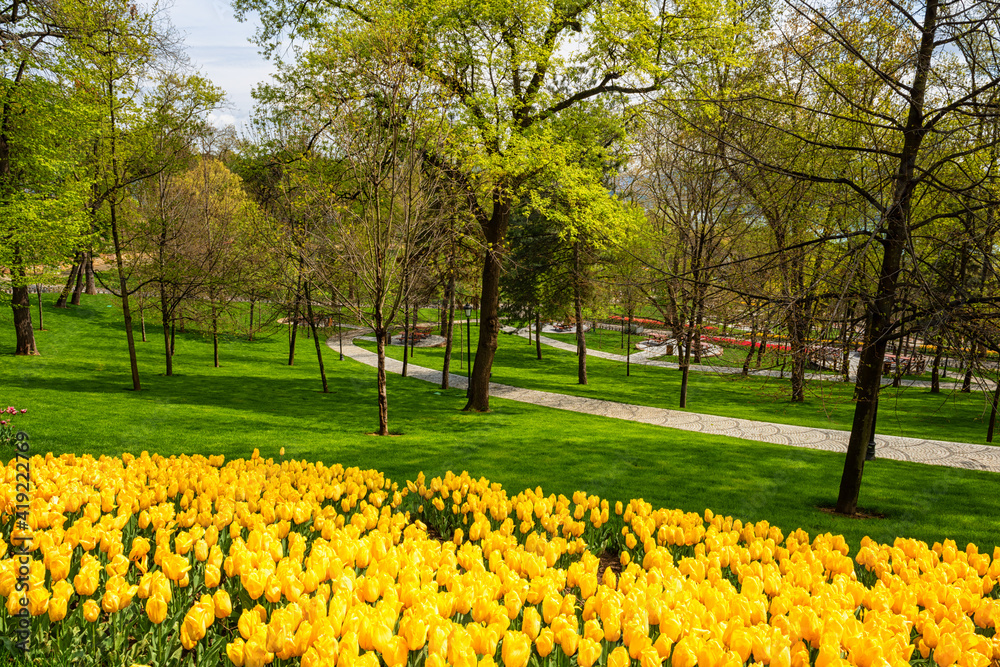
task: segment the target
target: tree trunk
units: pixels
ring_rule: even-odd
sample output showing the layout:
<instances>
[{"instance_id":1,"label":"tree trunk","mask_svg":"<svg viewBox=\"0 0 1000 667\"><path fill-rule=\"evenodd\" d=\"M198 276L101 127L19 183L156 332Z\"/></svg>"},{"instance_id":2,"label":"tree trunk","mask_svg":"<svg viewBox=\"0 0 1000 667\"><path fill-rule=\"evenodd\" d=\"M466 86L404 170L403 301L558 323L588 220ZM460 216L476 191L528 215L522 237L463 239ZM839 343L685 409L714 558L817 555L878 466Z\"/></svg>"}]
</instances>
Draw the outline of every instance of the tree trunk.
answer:
<instances>
[{"instance_id":1,"label":"tree trunk","mask_svg":"<svg viewBox=\"0 0 1000 667\"><path fill-rule=\"evenodd\" d=\"M623 344L626 350L626 377L630 377L630 361L632 345L631 344L632 316L631 305L627 319L627 325L623 328L623 332L625 332L625 341Z\"/></svg>"},{"instance_id":2,"label":"tree trunk","mask_svg":"<svg viewBox=\"0 0 1000 667\"><path fill-rule=\"evenodd\" d=\"M583 330L582 307L582 281L579 251L579 241L574 244L574 307L578 363L578 384L583 385L588 384L587 375L587 351L585 334Z\"/></svg>"},{"instance_id":3,"label":"tree trunk","mask_svg":"<svg viewBox=\"0 0 1000 667\"><path fill-rule=\"evenodd\" d=\"M908 224L916 161L926 130L923 126L923 106L931 60L935 46L938 0L929 0L926 5L920 47L915 68L914 83L910 90L910 108L903 136L903 142L892 201L884 216L883 257L876 294L870 306L855 393L857 403L836 508L839 514L854 515L857 509L867 447L872 434L872 424L875 413L887 340L892 331L892 316L904 249L908 235Z\"/></svg>"},{"instance_id":4,"label":"tree trunk","mask_svg":"<svg viewBox=\"0 0 1000 667\"><path fill-rule=\"evenodd\" d=\"M792 305L789 320L789 336L792 349L791 386L791 402L804 402L805 373L807 350L805 327L804 305L798 298Z\"/></svg>"},{"instance_id":5,"label":"tree trunk","mask_svg":"<svg viewBox=\"0 0 1000 667\"><path fill-rule=\"evenodd\" d=\"M316 330L316 325L311 304L312 301L309 281L305 281L305 295L306 299L307 315L315 344L318 362L323 389L323 393L329 393L327 378L325 374L325 370L322 353L322 346Z\"/></svg>"},{"instance_id":6,"label":"tree trunk","mask_svg":"<svg viewBox=\"0 0 1000 667\"><path fill-rule=\"evenodd\" d=\"M502 250L506 235L511 207L510 201L504 198L502 188L498 188L490 218L483 228L486 244L486 250L482 278L479 321L479 336L469 391L469 400L463 410L485 412L489 411L489 390L491 371L498 343L500 279L502 268Z\"/></svg>"},{"instance_id":7,"label":"tree trunk","mask_svg":"<svg viewBox=\"0 0 1000 667\"><path fill-rule=\"evenodd\" d=\"M84 283L85 263L85 254L82 254L81 264L77 271L75 286L72 294L71 305L80 305Z\"/></svg>"},{"instance_id":8,"label":"tree trunk","mask_svg":"<svg viewBox=\"0 0 1000 667\"><path fill-rule=\"evenodd\" d=\"M453 262L454 258L453 253L448 265L450 265L449 278L447 289L447 309L444 333L446 341L441 383L441 388L444 390L450 388L450 370L453 345L454 322L455 306L455 274Z\"/></svg>"},{"instance_id":9,"label":"tree trunk","mask_svg":"<svg viewBox=\"0 0 1000 667\"><path fill-rule=\"evenodd\" d=\"M973 372L973 369L977 355L977 345L974 341L971 345L969 356L966 362L966 370L963 379L963 381L960 392L964 393L971 393L971 388Z\"/></svg>"},{"instance_id":10,"label":"tree trunk","mask_svg":"<svg viewBox=\"0 0 1000 667\"><path fill-rule=\"evenodd\" d=\"M302 279L301 272L301 264L293 302L293 307L292 320L290 326L289 351L288 362L289 366L293 365L294 361L296 337L298 325L300 302L299 295L301 288Z\"/></svg>"},{"instance_id":11,"label":"tree trunk","mask_svg":"<svg viewBox=\"0 0 1000 667\"><path fill-rule=\"evenodd\" d=\"M254 314L255 300L250 298L249 320L248 337L248 341L253 341L254 323Z\"/></svg>"},{"instance_id":12,"label":"tree trunk","mask_svg":"<svg viewBox=\"0 0 1000 667\"><path fill-rule=\"evenodd\" d=\"M695 324L695 332L693 341L694 353L694 364L701 364L702 346L703 316L703 299L699 298L696 307L697 314Z\"/></svg>"},{"instance_id":13,"label":"tree trunk","mask_svg":"<svg viewBox=\"0 0 1000 667\"><path fill-rule=\"evenodd\" d=\"M15 355L39 355L35 340L30 309L30 300L29 287L25 284L26 272L23 267L19 267L13 272L19 279L12 280L12 301L11 301L16 339ZM18 266L20 262L15 262L14 266Z\"/></svg>"},{"instance_id":14,"label":"tree trunk","mask_svg":"<svg viewBox=\"0 0 1000 667\"><path fill-rule=\"evenodd\" d=\"M991 409L988 427L986 442L992 444L998 407L998 402L1000 402L1000 375L998 375L991 405Z\"/></svg>"},{"instance_id":15,"label":"tree trunk","mask_svg":"<svg viewBox=\"0 0 1000 667\"><path fill-rule=\"evenodd\" d=\"M402 376L407 377L408 373L409 351L410 347L409 343L413 333L410 329L410 309L408 300L404 300L404 319L403 344L403 359Z\"/></svg>"},{"instance_id":16,"label":"tree trunk","mask_svg":"<svg viewBox=\"0 0 1000 667\"><path fill-rule=\"evenodd\" d=\"M171 358L175 353L175 344L176 322L176 316L171 317L170 332L170 352Z\"/></svg>"},{"instance_id":17,"label":"tree trunk","mask_svg":"<svg viewBox=\"0 0 1000 667\"><path fill-rule=\"evenodd\" d=\"M767 343L768 333L766 330L762 332L761 339L759 344L755 368L760 369L762 362L762 358L765 352Z\"/></svg>"},{"instance_id":18,"label":"tree trunk","mask_svg":"<svg viewBox=\"0 0 1000 667\"><path fill-rule=\"evenodd\" d=\"M540 334L541 324L540 315L539 311L535 311L535 334L536 354L537 360L542 360L542 348L540 338Z\"/></svg>"},{"instance_id":19,"label":"tree trunk","mask_svg":"<svg viewBox=\"0 0 1000 667\"><path fill-rule=\"evenodd\" d=\"M96 295L95 275L93 263L93 251L87 251L85 255L85 260L84 264L85 272L85 292L89 295Z\"/></svg>"},{"instance_id":20,"label":"tree trunk","mask_svg":"<svg viewBox=\"0 0 1000 667\"><path fill-rule=\"evenodd\" d=\"M117 205L113 200L110 205L110 216L113 242L115 251L120 291L122 301L123 315L130 361L133 390L140 391L141 389L134 338L133 327L129 296L117 223Z\"/></svg>"},{"instance_id":21,"label":"tree trunk","mask_svg":"<svg viewBox=\"0 0 1000 667\"><path fill-rule=\"evenodd\" d=\"M386 383L385 356L385 342L386 330L381 327L381 317L378 317L379 323L375 330L377 342L377 354L378 362L377 379L379 426L378 435L383 436L389 435L388 424L387 389Z\"/></svg>"},{"instance_id":22,"label":"tree trunk","mask_svg":"<svg viewBox=\"0 0 1000 667\"><path fill-rule=\"evenodd\" d=\"M895 367L893 375L892 386L895 388L899 388L901 383L901 377L903 368L902 357L903 341L901 337L897 339L894 355L895 357Z\"/></svg>"},{"instance_id":23,"label":"tree trunk","mask_svg":"<svg viewBox=\"0 0 1000 667\"><path fill-rule=\"evenodd\" d=\"M742 376L747 377L749 373L749 368L755 351L756 341L756 332L752 330L749 349L745 357L742 368Z\"/></svg>"},{"instance_id":24,"label":"tree trunk","mask_svg":"<svg viewBox=\"0 0 1000 667\"><path fill-rule=\"evenodd\" d=\"M165 375L169 377L173 375L172 359L173 353L172 330L173 330L171 314L169 308L164 284L160 282L160 301L161 321L164 339L165 351Z\"/></svg>"},{"instance_id":25,"label":"tree trunk","mask_svg":"<svg viewBox=\"0 0 1000 667\"><path fill-rule=\"evenodd\" d=\"M850 376L851 340L850 331L853 316L854 306L853 302L849 302L845 312L845 317L842 326L842 362L843 366L842 370L844 382L850 382Z\"/></svg>"},{"instance_id":26,"label":"tree trunk","mask_svg":"<svg viewBox=\"0 0 1000 667\"><path fill-rule=\"evenodd\" d=\"M68 308L68 300L78 276L81 265L74 260L71 270L64 287L56 301L54 307L59 308Z\"/></svg>"},{"instance_id":27,"label":"tree trunk","mask_svg":"<svg viewBox=\"0 0 1000 667\"><path fill-rule=\"evenodd\" d=\"M40 284L36 284L37 308L39 316L39 320L38 331L44 331L43 320L42 293Z\"/></svg>"},{"instance_id":28,"label":"tree trunk","mask_svg":"<svg viewBox=\"0 0 1000 667\"><path fill-rule=\"evenodd\" d=\"M210 294L211 312L212 335L213 339L213 359L214 367L217 368L220 366L219 361L218 334L217 312L216 303L214 299L214 294Z\"/></svg>"},{"instance_id":29,"label":"tree trunk","mask_svg":"<svg viewBox=\"0 0 1000 667\"><path fill-rule=\"evenodd\" d=\"M940 393L940 366L943 354L943 344L937 343L935 351L935 356L933 362L932 369L931 386L930 393Z\"/></svg>"},{"instance_id":30,"label":"tree trunk","mask_svg":"<svg viewBox=\"0 0 1000 667\"><path fill-rule=\"evenodd\" d=\"M679 357L682 376L681 382L679 408L686 408L687 402L687 395L691 354L693 329L694 329L694 321L692 320L684 333L684 345L682 357Z\"/></svg>"},{"instance_id":31,"label":"tree trunk","mask_svg":"<svg viewBox=\"0 0 1000 667\"><path fill-rule=\"evenodd\" d=\"M142 342L147 342L144 314L144 310L141 309L139 313L140 315L140 320L141 338Z\"/></svg>"}]
</instances>

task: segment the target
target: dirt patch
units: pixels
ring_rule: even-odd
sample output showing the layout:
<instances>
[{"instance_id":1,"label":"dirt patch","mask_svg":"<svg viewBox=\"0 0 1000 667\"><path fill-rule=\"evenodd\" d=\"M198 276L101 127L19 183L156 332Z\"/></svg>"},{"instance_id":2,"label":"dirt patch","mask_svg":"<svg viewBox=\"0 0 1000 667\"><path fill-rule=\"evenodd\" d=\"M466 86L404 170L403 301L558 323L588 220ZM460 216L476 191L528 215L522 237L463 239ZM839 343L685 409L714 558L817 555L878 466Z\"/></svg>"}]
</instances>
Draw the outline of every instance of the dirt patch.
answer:
<instances>
[{"instance_id":1,"label":"dirt patch","mask_svg":"<svg viewBox=\"0 0 1000 667\"><path fill-rule=\"evenodd\" d=\"M599 555L598 577L602 577L606 569L609 568L614 572L616 576L621 574L623 568L622 567L619 554L606 550Z\"/></svg>"},{"instance_id":2,"label":"dirt patch","mask_svg":"<svg viewBox=\"0 0 1000 667\"><path fill-rule=\"evenodd\" d=\"M864 509L859 508L854 514L849 516L836 512L835 507L833 506L829 506L821 505L816 508L823 512L835 516L853 519L882 519L886 518L885 515L874 510Z\"/></svg>"}]
</instances>

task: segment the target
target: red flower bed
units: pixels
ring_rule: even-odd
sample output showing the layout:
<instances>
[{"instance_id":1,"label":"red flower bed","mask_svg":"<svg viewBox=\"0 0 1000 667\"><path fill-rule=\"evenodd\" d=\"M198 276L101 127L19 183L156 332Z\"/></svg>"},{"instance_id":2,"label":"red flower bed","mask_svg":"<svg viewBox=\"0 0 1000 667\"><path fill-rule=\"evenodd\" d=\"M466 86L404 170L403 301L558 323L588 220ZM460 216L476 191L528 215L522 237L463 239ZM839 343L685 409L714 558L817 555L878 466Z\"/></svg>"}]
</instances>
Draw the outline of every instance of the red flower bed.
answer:
<instances>
[{"instance_id":1,"label":"red flower bed","mask_svg":"<svg viewBox=\"0 0 1000 667\"><path fill-rule=\"evenodd\" d=\"M750 341L738 339L722 337L707 337L703 336L702 340L708 342L746 347L750 346ZM792 348L788 345L771 343L767 343L766 348L770 350L788 351Z\"/></svg>"}]
</instances>

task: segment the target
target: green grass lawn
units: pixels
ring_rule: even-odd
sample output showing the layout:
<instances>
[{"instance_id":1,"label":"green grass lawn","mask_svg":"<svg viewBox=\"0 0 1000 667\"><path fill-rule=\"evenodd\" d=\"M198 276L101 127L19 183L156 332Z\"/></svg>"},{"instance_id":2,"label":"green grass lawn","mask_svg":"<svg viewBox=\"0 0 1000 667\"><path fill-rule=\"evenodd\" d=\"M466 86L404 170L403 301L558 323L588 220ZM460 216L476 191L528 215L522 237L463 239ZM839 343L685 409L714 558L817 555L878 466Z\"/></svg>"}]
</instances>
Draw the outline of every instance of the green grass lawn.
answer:
<instances>
[{"instance_id":1,"label":"green grass lawn","mask_svg":"<svg viewBox=\"0 0 1000 667\"><path fill-rule=\"evenodd\" d=\"M522 337L501 334L493 371L493 381L521 387L656 407L676 409L679 401L680 371L633 364L627 378L624 363L588 357L588 386L577 384L577 360L574 352L543 346L543 360L536 359L535 346ZM693 371L690 376L687 411L795 425L850 430L854 410L853 383L813 381L807 383L806 400L801 403L791 403L789 379L737 376ZM932 394L926 387L883 389L876 432L882 434L984 444L989 414L988 398L981 392L962 394L945 385L941 394ZM413 360L415 364L437 369L443 366L444 348L418 348ZM389 346L386 353L393 358L402 358L402 347ZM473 352L478 333L474 324L472 328ZM453 372L460 372L457 359L452 366ZM375 344L363 343L371 350Z\"/></svg>"},{"instance_id":2,"label":"green grass lawn","mask_svg":"<svg viewBox=\"0 0 1000 667\"><path fill-rule=\"evenodd\" d=\"M530 486L568 495L578 488L616 501L639 497L657 506L701 512L706 508L746 520L767 520L787 530L843 533L855 548L864 534L885 542L902 535L934 542L948 538L990 549L999 543L996 517L1000 515L1000 477L994 474L880 460L867 468L860 506L884 515L882 519L844 519L816 509L834 503L843 463L842 455L684 432L493 399L491 414L463 413L464 393L412 379L389 376L390 428L399 435L382 439L368 434L376 428L375 371L324 349L332 393L321 394L313 341L300 337L295 366L287 366L287 330L281 326L252 342L226 337L221 347L221 368L212 368L211 341L194 332L178 336L175 377L163 377L162 346L156 337L138 345L143 392L131 392L121 313L107 297L85 297L82 306L61 311L46 310L46 331L37 333L42 357L15 357L10 310L0 311L0 403L30 409L19 422L29 432L34 453L113 455L146 450L163 454L225 454L228 458L248 456L256 446L265 457L276 457L282 445L289 457L376 468L401 482L424 470L429 475L462 470L500 482L512 494ZM666 382L641 368L627 383L619 366L609 363L606 378L593 365L594 389L627 394L636 382ZM560 389L573 387L567 364L573 355L558 355L548 348L543 367ZM523 339L504 339L497 380L515 363L529 364L511 350L531 351ZM706 409L713 388L698 383L693 404ZM426 364L436 353L418 349L415 362ZM777 385L762 385L762 392L773 392Z\"/></svg>"}]
</instances>

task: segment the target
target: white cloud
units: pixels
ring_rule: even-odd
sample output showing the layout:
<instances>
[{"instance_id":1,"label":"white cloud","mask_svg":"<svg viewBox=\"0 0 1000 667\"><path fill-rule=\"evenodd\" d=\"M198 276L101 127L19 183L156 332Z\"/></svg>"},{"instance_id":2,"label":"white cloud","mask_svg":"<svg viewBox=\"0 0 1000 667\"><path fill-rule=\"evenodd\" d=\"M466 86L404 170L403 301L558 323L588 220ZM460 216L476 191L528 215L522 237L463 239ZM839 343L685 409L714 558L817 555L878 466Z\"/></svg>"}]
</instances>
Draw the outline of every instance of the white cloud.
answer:
<instances>
[{"instance_id":1,"label":"white cloud","mask_svg":"<svg viewBox=\"0 0 1000 667\"><path fill-rule=\"evenodd\" d=\"M253 87L269 79L274 67L259 54L257 48L248 41L258 27L255 18L248 18L248 22L242 24L236 20L229 3L221 0L175 0L174 5L168 10L173 24L184 37L184 44L193 66L216 85L227 91L228 103L226 110L210 114L209 121L218 126L234 124L240 127L251 118L253 105L251 91Z\"/></svg>"},{"instance_id":2,"label":"white cloud","mask_svg":"<svg viewBox=\"0 0 1000 667\"><path fill-rule=\"evenodd\" d=\"M208 114L206 120L212 125L217 128L223 128L230 125L236 125L237 121L236 117L232 114L226 113L217 113L213 112Z\"/></svg>"}]
</instances>

